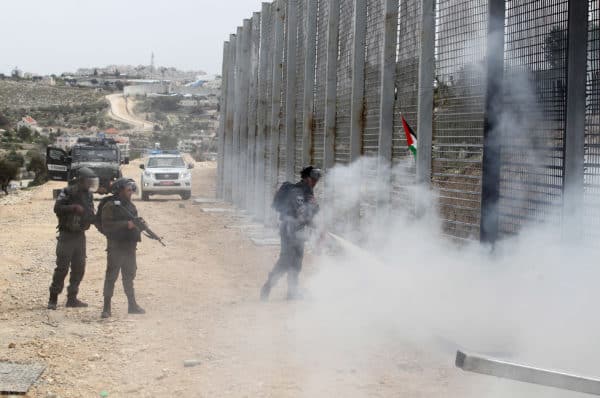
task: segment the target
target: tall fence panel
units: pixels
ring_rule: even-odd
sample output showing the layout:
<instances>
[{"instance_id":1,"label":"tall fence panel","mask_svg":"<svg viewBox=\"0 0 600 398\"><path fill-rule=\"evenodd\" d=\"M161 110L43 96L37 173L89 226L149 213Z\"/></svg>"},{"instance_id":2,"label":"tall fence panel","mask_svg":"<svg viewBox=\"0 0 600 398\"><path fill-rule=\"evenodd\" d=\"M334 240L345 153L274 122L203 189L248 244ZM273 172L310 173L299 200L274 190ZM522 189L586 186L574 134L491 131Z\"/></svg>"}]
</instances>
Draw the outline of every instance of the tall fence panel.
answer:
<instances>
[{"instance_id":1,"label":"tall fence panel","mask_svg":"<svg viewBox=\"0 0 600 398\"><path fill-rule=\"evenodd\" d=\"M417 123L418 119L419 71L421 6L421 0L401 0L399 4L397 56L395 84L396 94L394 108L394 127L392 154L392 165L394 171L392 177L392 203L394 209L414 209L414 192L410 188L415 186L416 178L416 163L415 158L408 148L406 137L402 122L402 116L419 137Z\"/></svg>"},{"instance_id":2,"label":"tall fence panel","mask_svg":"<svg viewBox=\"0 0 600 398\"><path fill-rule=\"evenodd\" d=\"M436 43L433 144L432 149L432 183L439 191L439 209L443 222L443 231L450 235L461 238L479 238L481 187L481 165L483 149L483 110L485 89L482 63L485 47L487 24L487 0L439 0L437 4L437 15L436 22L437 36Z\"/></svg>"},{"instance_id":3,"label":"tall fence panel","mask_svg":"<svg viewBox=\"0 0 600 398\"><path fill-rule=\"evenodd\" d=\"M507 3L506 15L505 88L505 110L507 127L502 145L499 214L499 228L501 233L516 233L523 224L542 219L559 223L563 180L564 139L566 108L566 46L568 11L568 1L532 0L518 0Z\"/></svg>"},{"instance_id":4,"label":"tall fence panel","mask_svg":"<svg viewBox=\"0 0 600 398\"><path fill-rule=\"evenodd\" d=\"M587 57L586 111L585 128L584 185L584 238L591 242L596 242L600 234L600 0L590 0L589 6Z\"/></svg>"}]
</instances>

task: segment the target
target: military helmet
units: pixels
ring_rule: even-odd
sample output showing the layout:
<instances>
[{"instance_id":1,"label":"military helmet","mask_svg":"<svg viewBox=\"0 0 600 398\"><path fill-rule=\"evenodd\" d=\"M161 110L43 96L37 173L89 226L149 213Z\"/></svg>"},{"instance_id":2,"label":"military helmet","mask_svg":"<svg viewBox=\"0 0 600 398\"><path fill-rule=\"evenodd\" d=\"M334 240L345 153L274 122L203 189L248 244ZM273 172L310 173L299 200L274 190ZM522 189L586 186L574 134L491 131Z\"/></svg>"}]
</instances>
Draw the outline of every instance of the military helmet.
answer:
<instances>
[{"instance_id":1,"label":"military helmet","mask_svg":"<svg viewBox=\"0 0 600 398\"><path fill-rule=\"evenodd\" d=\"M112 183L111 188L111 192L116 195L120 193L121 190L128 186L131 186L134 193L137 192L137 186L134 180L130 178L126 178L124 177L119 179Z\"/></svg>"},{"instance_id":2,"label":"military helmet","mask_svg":"<svg viewBox=\"0 0 600 398\"><path fill-rule=\"evenodd\" d=\"M99 187L99 179L93 170L87 167L82 167L74 170L73 171L71 183L75 183L84 189L92 193L97 191Z\"/></svg>"},{"instance_id":3,"label":"military helmet","mask_svg":"<svg viewBox=\"0 0 600 398\"><path fill-rule=\"evenodd\" d=\"M97 178L97 176L93 170L87 167L82 167L74 170L73 178L78 180L80 181L87 178Z\"/></svg>"},{"instance_id":4,"label":"military helmet","mask_svg":"<svg viewBox=\"0 0 600 398\"><path fill-rule=\"evenodd\" d=\"M321 170L311 165L306 167L302 169L300 174L302 179L307 178L311 178L316 181L320 179L322 174Z\"/></svg>"}]
</instances>

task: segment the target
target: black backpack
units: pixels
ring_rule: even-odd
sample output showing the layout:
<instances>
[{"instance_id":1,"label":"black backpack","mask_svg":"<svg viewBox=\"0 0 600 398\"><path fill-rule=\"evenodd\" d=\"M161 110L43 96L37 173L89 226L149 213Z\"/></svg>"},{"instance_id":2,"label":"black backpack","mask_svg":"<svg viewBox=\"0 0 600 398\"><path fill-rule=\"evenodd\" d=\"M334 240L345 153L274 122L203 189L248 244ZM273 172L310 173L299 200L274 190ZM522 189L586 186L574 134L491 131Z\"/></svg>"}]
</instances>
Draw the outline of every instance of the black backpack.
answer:
<instances>
[{"instance_id":1,"label":"black backpack","mask_svg":"<svg viewBox=\"0 0 600 398\"><path fill-rule=\"evenodd\" d=\"M114 195L110 195L101 199L98 205L97 211L96 214L96 220L95 225L99 232L105 235L107 235L106 234L102 227L102 212L103 208L109 201L113 201L116 199Z\"/></svg>"},{"instance_id":2,"label":"black backpack","mask_svg":"<svg viewBox=\"0 0 600 398\"><path fill-rule=\"evenodd\" d=\"M277 191L274 196L273 201L271 207L275 210L280 213L285 212L286 209L288 196L295 186L295 184L288 182L284 182Z\"/></svg>"}]
</instances>

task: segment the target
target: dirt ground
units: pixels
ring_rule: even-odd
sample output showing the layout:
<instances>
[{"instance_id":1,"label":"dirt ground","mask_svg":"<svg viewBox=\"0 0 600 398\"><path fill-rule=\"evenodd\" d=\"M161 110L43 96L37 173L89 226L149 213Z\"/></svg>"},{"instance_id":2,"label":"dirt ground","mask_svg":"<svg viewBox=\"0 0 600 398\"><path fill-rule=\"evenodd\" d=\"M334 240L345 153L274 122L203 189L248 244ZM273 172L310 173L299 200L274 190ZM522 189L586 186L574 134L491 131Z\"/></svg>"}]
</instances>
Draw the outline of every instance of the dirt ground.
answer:
<instances>
[{"instance_id":1,"label":"dirt ground","mask_svg":"<svg viewBox=\"0 0 600 398\"><path fill-rule=\"evenodd\" d=\"M167 247L145 238L138 248L138 275L135 283L139 302L147 311L146 315L128 315L122 286L117 282L111 320L101 320L102 288L105 266L105 238L95 230L89 230L87 271L80 289L80 298L91 305L83 310L64 308L65 294L60 295L58 311L45 310L55 258L56 218L52 211L51 188L62 187L61 183L51 182L41 187L0 198L0 237L3 258L0 277L0 360L44 364L48 367L28 397L97 397L104 391L111 397L332 397L463 397L471 394L465 381L473 377L454 370L451 357L435 357L416 347L388 338L385 343L366 341L359 347L345 347L343 343L324 347L320 339L328 332L319 325L302 324L297 315L315 305L306 301L285 302L285 283L280 283L267 304L258 300L259 288L278 255L278 247L256 247L236 225L240 224L233 214L202 213L201 207L175 197L159 197L148 202L136 201L140 213L165 240ZM214 163L197 163L193 171L193 197L214 197L216 167ZM314 259L308 256L302 276L303 283L315 273ZM124 175L139 177L137 161L125 167ZM193 367L184 367L184 360L197 359L200 363Z\"/></svg>"},{"instance_id":2,"label":"dirt ground","mask_svg":"<svg viewBox=\"0 0 600 398\"><path fill-rule=\"evenodd\" d=\"M131 125L135 128L141 129L145 131L152 131L154 124L150 122L143 120L133 113L133 106L134 100L127 99L121 94L112 94L106 96L111 108L108 114L108 116L118 121L126 123Z\"/></svg>"}]
</instances>

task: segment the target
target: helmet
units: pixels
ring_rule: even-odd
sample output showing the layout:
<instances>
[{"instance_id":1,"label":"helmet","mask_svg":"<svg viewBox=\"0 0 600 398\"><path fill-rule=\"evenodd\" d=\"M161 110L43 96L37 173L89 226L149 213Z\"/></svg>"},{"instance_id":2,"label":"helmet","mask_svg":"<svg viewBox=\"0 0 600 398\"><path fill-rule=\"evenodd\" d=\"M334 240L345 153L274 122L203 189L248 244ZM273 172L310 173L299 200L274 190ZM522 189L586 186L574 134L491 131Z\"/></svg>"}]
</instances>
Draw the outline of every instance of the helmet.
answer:
<instances>
[{"instance_id":1,"label":"helmet","mask_svg":"<svg viewBox=\"0 0 600 398\"><path fill-rule=\"evenodd\" d=\"M137 191L137 186L134 180L130 178L121 178L112 183L111 188L111 192L116 195L120 193L121 190L128 186L131 186L133 192L136 193Z\"/></svg>"},{"instance_id":2,"label":"helmet","mask_svg":"<svg viewBox=\"0 0 600 398\"><path fill-rule=\"evenodd\" d=\"M82 167L75 170L74 180L85 189L92 193L97 191L99 187L99 179L93 170L87 167Z\"/></svg>"},{"instance_id":3,"label":"helmet","mask_svg":"<svg viewBox=\"0 0 600 398\"><path fill-rule=\"evenodd\" d=\"M302 169L300 174L302 179L307 178L311 178L316 181L320 179L322 174L321 170L312 166L308 166Z\"/></svg>"}]
</instances>

